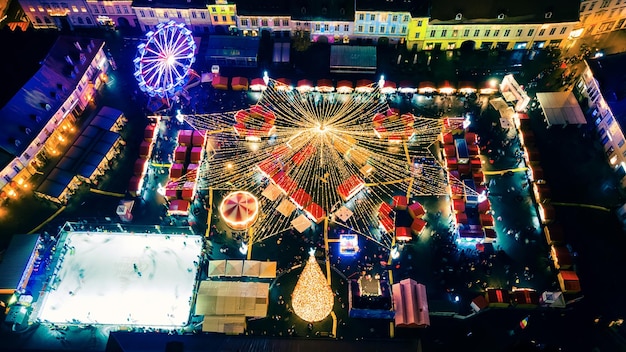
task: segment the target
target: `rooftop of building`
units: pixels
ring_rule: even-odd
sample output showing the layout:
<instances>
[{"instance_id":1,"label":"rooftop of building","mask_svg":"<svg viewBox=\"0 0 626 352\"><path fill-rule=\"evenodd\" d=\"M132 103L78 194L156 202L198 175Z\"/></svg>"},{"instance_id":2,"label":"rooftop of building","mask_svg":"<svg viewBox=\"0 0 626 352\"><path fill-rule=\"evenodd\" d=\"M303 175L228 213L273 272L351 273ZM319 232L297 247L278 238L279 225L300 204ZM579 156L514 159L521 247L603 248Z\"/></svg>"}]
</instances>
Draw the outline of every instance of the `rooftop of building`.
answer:
<instances>
[{"instance_id":1,"label":"rooftop of building","mask_svg":"<svg viewBox=\"0 0 626 352\"><path fill-rule=\"evenodd\" d=\"M237 0L236 3L238 15L247 15L270 16L289 16L291 13L291 2L288 0L266 0L262 1L254 0Z\"/></svg>"},{"instance_id":2,"label":"rooftop of building","mask_svg":"<svg viewBox=\"0 0 626 352\"><path fill-rule=\"evenodd\" d=\"M504 2L497 0L486 0L474 3L463 0L445 0L443 1L433 1L431 9L431 23L437 24L462 23L474 23L513 24L518 23L522 24L543 23L574 22L579 21L579 1L565 0L537 0ZM460 19L456 19L460 13Z\"/></svg>"},{"instance_id":3,"label":"rooftop of building","mask_svg":"<svg viewBox=\"0 0 626 352\"><path fill-rule=\"evenodd\" d=\"M139 7L160 8L183 9L189 9L193 8L198 9L207 9L208 0L132 0L132 7Z\"/></svg>"},{"instance_id":4,"label":"rooftop of building","mask_svg":"<svg viewBox=\"0 0 626 352\"><path fill-rule=\"evenodd\" d=\"M290 13L293 20L314 21L319 21L323 20L332 21L354 21L355 9L355 5L354 0L292 0L290 3L291 9Z\"/></svg>"},{"instance_id":5,"label":"rooftop of building","mask_svg":"<svg viewBox=\"0 0 626 352\"><path fill-rule=\"evenodd\" d=\"M426 0L356 0L356 11L378 11L401 12L409 12L412 17L428 17L430 10L430 1Z\"/></svg>"},{"instance_id":6,"label":"rooftop of building","mask_svg":"<svg viewBox=\"0 0 626 352\"><path fill-rule=\"evenodd\" d=\"M599 85L601 93L620 125L626 126L626 53L619 53L598 58L586 60L588 65Z\"/></svg>"},{"instance_id":7,"label":"rooftop of building","mask_svg":"<svg viewBox=\"0 0 626 352\"><path fill-rule=\"evenodd\" d=\"M8 101L0 110L0 123L2 127L0 131L0 149L9 155L20 156L39 133L53 115L69 97L98 51L104 44L104 40L70 36L60 36L42 61L39 69L31 77Z\"/></svg>"}]
</instances>

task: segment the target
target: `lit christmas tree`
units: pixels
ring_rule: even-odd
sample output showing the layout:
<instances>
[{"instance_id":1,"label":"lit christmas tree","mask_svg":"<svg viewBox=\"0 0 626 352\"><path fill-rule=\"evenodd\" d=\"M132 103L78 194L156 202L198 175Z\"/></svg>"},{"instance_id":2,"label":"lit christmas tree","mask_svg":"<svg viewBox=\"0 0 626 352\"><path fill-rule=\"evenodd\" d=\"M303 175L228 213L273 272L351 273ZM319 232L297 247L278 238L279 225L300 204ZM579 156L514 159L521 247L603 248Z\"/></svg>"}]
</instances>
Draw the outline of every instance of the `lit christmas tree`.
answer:
<instances>
[{"instance_id":1,"label":"lit christmas tree","mask_svg":"<svg viewBox=\"0 0 626 352\"><path fill-rule=\"evenodd\" d=\"M319 265L317 264L314 253L314 248L309 253L309 258L292 293L292 306L296 314L302 319L308 322L315 322L320 321L327 317L332 310L334 303L334 295Z\"/></svg>"}]
</instances>

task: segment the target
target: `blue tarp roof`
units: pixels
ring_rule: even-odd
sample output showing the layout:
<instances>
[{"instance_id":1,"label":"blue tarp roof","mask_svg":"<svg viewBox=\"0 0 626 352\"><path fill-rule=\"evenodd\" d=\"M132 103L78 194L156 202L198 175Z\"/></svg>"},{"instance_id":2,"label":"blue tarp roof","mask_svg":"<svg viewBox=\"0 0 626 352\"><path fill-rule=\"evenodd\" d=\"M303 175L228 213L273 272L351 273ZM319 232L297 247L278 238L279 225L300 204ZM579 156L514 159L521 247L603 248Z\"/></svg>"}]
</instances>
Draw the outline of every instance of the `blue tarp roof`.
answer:
<instances>
[{"instance_id":1,"label":"blue tarp roof","mask_svg":"<svg viewBox=\"0 0 626 352\"><path fill-rule=\"evenodd\" d=\"M38 234L19 234L12 237L3 259L0 263L0 289L16 289L22 277L24 271L32 254L36 247L39 236Z\"/></svg>"},{"instance_id":2,"label":"blue tarp roof","mask_svg":"<svg viewBox=\"0 0 626 352\"><path fill-rule=\"evenodd\" d=\"M45 59L40 69L35 74L0 110L0 149L14 156L20 156L72 92L97 52L105 43L101 40L62 36L56 42ZM83 49L82 53L87 58L82 65L80 62L80 50L74 45L77 41ZM92 40L95 47L90 53L86 49ZM65 58L69 56L74 63L72 67ZM78 74L70 75L74 68L78 67Z\"/></svg>"},{"instance_id":3,"label":"blue tarp roof","mask_svg":"<svg viewBox=\"0 0 626 352\"><path fill-rule=\"evenodd\" d=\"M97 114L92 121L90 125L98 127L104 130L110 130L115 124L122 114L120 110L105 106Z\"/></svg>"}]
</instances>

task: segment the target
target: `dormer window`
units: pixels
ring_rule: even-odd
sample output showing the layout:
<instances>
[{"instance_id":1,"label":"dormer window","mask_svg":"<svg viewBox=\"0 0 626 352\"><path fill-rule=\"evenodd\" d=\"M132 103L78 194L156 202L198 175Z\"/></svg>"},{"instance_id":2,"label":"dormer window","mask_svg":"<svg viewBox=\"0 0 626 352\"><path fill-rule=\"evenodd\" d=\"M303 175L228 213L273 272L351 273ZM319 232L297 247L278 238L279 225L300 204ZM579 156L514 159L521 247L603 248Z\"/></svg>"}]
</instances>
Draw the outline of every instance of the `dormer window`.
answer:
<instances>
[{"instance_id":1,"label":"dormer window","mask_svg":"<svg viewBox=\"0 0 626 352\"><path fill-rule=\"evenodd\" d=\"M545 16L546 19L550 19L552 16L552 12L547 12L546 11Z\"/></svg>"},{"instance_id":2,"label":"dormer window","mask_svg":"<svg viewBox=\"0 0 626 352\"><path fill-rule=\"evenodd\" d=\"M497 19L501 20L505 18L505 14L504 13L500 13L497 17Z\"/></svg>"},{"instance_id":3,"label":"dormer window","mask_svg":"<svg viewBox=\"0 0 626 352\"><path fill-rule=\"evenodd\" d=\"M301 14L304 15L305 15L307 11L306 8L307 7L302 7L301 10Z\"/></svg>"},{"instance_id":4,"label":"dormer window","mask_svg":"<svg viewBox=\"0 0 626 352\"><path fill-rule=\"evenodd\" d=\"M457 13L455 17L455 20L462 20L462 13Z\"/></svg>"}]
</instances>

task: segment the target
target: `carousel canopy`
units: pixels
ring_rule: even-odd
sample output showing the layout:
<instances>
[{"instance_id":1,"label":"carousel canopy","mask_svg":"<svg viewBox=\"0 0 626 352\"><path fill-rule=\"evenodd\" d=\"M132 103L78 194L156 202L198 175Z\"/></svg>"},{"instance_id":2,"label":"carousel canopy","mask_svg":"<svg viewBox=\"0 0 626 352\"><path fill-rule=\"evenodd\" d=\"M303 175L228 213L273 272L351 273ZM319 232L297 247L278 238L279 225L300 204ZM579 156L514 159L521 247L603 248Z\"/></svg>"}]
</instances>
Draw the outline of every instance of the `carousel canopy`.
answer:
<instances>
[{"instance_id":1,"label":"carousel canopy","mask_svg":"<svg viewBox=\"0 0 626 352\"><path fill-rule=\"evenodd\" d=\"M230 227L236 230L243 230L248 228L255 222L258 215L258 200L251 193L243 191L238 191L229 194L224 198L220 206L220 214L227 224Z\"/></svg>"}]
</instances>

